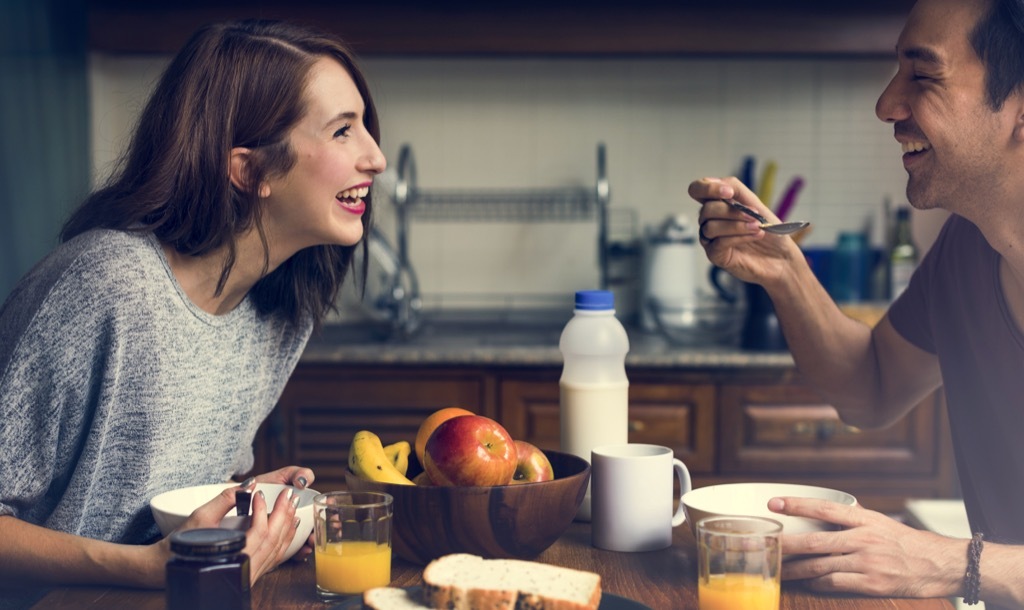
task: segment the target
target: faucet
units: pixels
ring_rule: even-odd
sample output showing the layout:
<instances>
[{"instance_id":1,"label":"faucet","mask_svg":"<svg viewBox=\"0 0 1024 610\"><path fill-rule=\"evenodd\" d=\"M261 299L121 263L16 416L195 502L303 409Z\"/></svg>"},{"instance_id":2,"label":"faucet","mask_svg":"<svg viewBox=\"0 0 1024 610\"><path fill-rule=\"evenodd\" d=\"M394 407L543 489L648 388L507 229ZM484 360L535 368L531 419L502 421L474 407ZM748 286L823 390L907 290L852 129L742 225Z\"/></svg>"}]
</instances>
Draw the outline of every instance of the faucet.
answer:
<instances>
[{"instance_id":1,"label":"faucet","mask_svg":"<svg viewBox=\"0 0 1024 610\"><path fill-rule=\"evenodd\" d=\"M416 168L411 149L408 145L403 145L399 153L397 179L393 201L396 210L397 226L397 249L398 267L393 277L392 284L387 292L384 308L391 312L391 328L392 338L408 339L420 328L422 320L422 305L417 276L409 261L408 244L408 208L415 194Z\"/></svg>"}]
</instances>

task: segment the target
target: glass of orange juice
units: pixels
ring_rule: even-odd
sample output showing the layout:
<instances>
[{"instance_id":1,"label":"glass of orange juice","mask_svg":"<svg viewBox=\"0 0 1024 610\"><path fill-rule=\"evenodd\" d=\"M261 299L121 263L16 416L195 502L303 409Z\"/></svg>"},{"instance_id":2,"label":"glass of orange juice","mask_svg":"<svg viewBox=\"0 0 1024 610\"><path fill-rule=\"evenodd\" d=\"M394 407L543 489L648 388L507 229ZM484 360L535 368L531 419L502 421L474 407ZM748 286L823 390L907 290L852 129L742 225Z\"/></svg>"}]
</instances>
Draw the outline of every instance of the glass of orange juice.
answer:
<instances>
[{"instance_id":1,"label":"glass of orange juice","mask_svg":"<svg viewBox=\"0 0 1024 610\"><path fill-rule=\"evenodd\" d=\"M391 581L391 533L393 509L393 497L387 493L367 492L331 492L314 496L315 565L317 593L321 600L328 601L359 594L370 588L389 585Z\"/></svg>"},{"instance_id":2,"label":"glass of orange juice","mask_svg":"<svg viewBox=\"0 0 1024 610\"><path fill-rule=\"evenodd\" d=\"M697 523L698 569L698 594L699 610L725 610L742 608L746 610L778 610L780 605L781 565L781 542L782 524L775 520L757 517L726 516L706 518Z\"/></svg>"}]
</instances>

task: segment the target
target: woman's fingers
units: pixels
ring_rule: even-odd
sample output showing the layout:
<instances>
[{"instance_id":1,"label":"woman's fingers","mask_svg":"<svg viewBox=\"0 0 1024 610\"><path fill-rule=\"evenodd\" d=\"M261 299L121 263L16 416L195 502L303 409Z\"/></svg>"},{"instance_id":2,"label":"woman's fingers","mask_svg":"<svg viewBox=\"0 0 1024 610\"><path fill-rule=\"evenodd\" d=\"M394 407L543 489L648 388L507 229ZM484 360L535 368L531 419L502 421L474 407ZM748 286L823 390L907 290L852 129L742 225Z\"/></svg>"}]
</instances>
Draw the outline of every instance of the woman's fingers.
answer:
<instances>
[{"instance_id":1,"label":"woman's fingers","mask_svg":"<svg viewBox=\"0 0 1024 610\"><path fill-rule=\"evenodd\" d=\"M247 533L246 553L250 556L253 582L266 573L272 570L284 560L289 545L294 536L297 525L296 508L299 496L293 493L291 489L286 489L279 494L272 509L268 514L266 499L262 492L258 492L253 500L253 510L251 526Z\"/></svg>"},{"instance_id":2,"label":"woman's fingers","mask_svg":"<svg viewBox=\"0 0 1024 610\"><path fill-rule=\"evenodd\" d=\"M212 499L195 510L179 529L183 530L204 527L218 527L222 519L236 507L236 493L241 490L252 492L255 488L255 479L250 479L240 485L227 487Z\"/></svg>"},{"instance_id":3,"label":"woman's fingers","mask_svg":"<svg viewBox=\"0 0 1024 610\"><path fill-rule=\"evenodd\" d=\"M315 473L309 468L292 465L285 467L263 474L257 476L256 479L261 482L290 485L300 489L308 488L312 484L315 479Z\"/></svg>"}]
</instances>

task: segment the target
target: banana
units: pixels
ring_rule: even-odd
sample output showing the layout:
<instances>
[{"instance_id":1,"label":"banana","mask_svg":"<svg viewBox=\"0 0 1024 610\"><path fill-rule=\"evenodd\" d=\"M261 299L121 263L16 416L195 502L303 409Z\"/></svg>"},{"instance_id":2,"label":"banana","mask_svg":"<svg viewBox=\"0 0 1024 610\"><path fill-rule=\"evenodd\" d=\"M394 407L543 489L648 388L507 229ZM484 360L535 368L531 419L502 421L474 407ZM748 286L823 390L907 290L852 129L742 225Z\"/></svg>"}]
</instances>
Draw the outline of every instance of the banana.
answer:
<instances>
[{"instance_id":1,"label":"banana","mask_svg":"<svg viewBox=\"0 0 1024 610\"><path fill-rule=\"evenodd\" d=\"M407 441L399 441L383 447L385 454L401 474L406 475L408 470L409 458L411 451L411 444Z\"/></svg>"},{"instance_id":2,"label":"banana","mask_svg":"<svg viewBox=\"0 0 1024 610\"><path fill-rule=\"evenodd\" d=\"M366 479L386 483L409 485L413 485L412 481L396 468L394 464L385 452L380 438L371 431L363 430L356 433L351 444L349 454L349 467L356 475Z\"/></svg>"}]
</instances>

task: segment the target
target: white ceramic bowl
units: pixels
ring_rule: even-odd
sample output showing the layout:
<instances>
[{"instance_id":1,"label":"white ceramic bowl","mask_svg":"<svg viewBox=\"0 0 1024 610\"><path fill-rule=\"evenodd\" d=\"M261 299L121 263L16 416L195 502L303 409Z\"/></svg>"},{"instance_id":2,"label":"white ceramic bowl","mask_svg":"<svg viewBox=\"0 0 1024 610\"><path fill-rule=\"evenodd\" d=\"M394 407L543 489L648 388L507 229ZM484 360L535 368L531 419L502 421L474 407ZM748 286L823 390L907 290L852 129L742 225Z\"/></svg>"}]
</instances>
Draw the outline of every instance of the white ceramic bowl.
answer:
<instances>
[{"instance_id":1,"label":"white ceramic bowl","mask_svg":"<svg viewBox=\"0 0 1024 610\"><path fill-rule=\"evenodd\" d=\"M750 482L707 486L691 490L682 497L688 525L695 532L697 523L703 518L717 516L748 516L767 517L783 523L783 533L803 533L839 529L835 525L818 520L772 513L766 506L772 497L799 497L824 499L852 506L857 504L856 497L845 492L827 488L795 484Z\"/></svg>"},{"instance_id":2,"label":"white ceramic bowl","mask_svg":"<svg viewBox=\"0 0 1024 610\"><path fill-rule=\"evenodd\" d=\"M196 486L172 490L158 495L150 500L151 511L162 535L166 536L181 525L193 511L211 500L225 488L236 486L236 484L226 483ZM295 490L300 499L296 514L301 520L285 557L290 559L303 545L313 530L313 498L320 492L310 489ZM280 484L258 483L255 489L264 492L268 509L272 509L279 494L290 486ZM246 530L249 525L249 517L236 516L233 509L220 523L220 527L237 530Z\"/></svg>"}]
</instances>

